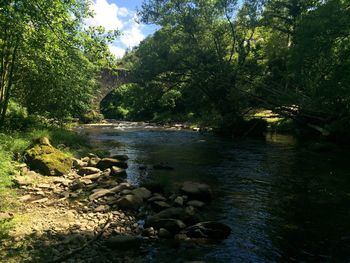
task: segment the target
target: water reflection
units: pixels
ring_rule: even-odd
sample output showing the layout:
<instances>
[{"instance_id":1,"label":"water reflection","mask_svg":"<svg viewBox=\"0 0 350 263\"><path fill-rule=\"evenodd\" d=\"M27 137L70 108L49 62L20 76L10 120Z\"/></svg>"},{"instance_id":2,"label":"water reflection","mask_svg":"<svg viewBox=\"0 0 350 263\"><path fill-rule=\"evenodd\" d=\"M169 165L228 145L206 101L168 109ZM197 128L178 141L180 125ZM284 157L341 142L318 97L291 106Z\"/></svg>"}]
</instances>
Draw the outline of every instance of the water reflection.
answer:
<instances>
[{"instance_id":1,"label":"water reflection","mask_svg":"<svg viewBox=\"0 0 350 263\"><path fill-rule=\"evenodd\" d=\"M237 141L221 139L212 135L183 131L164 131L153 126L143 126L138 128L136 124L129 129L126 125L121 129L114 127L97 127L83 129L95 140L100 142L107 140L118 141L121 145L109 147L112 153L120 153L130 155L129 181L137 184L149 180L161 181L169 186L168 190L186 180L196 180L210 184L214 190L215 199L206 209L205 213L207 218L224 221L233 228L231 237L220 244L195 246L184 244L157 244L147 255L146 262L168 262L169 255L177 254L173 262L183 262L187 260L201 260L210 262L350 262L350 171L348 167L348 152L311 152L297 146L293 137L273 134L267 136L266 141L249 140ZM176 168L172 171L159 171L151 169L153 165L162 162ZM146 171L139 169L140 165L149 167Z\"/></svg>"}]
</instances>

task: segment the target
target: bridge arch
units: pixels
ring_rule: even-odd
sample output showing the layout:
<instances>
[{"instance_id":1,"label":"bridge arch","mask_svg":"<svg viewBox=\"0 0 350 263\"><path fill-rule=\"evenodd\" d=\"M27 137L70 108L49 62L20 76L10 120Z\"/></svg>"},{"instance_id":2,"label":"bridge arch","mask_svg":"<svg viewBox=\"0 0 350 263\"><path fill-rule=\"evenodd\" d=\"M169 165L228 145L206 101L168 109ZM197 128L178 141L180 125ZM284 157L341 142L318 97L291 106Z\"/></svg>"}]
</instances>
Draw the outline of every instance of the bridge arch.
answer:
<instances>
[{"instance_id":1,"label":"bridge arch","mask_svg":"<svg viewBox=\"0 0 350 263\"><path fill-rule=\"evenodd\" d=\"M126 69L120 68L116 69L103 69L100 74L99 80L100 86L99 92L98 93L93 100L93 106L96 111L100 113L100 105L103 99L111 92L116 88L120 86L125 84L132 83L132 80L130 71Z\"/></svg>"}]
</instances>

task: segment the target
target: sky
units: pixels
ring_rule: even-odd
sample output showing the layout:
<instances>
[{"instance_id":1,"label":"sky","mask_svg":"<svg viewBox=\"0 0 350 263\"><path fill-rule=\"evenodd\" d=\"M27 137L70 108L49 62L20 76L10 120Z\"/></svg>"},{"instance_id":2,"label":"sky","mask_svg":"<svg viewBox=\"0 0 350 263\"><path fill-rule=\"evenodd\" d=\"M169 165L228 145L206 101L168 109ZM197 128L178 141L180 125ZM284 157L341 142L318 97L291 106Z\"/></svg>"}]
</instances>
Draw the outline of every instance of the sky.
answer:
<instances>
[{"instance_id":1,"label":"sky","mask_svg":"<svg viewBox=\"0 0 350 263\"><path fill-rule=\"evenodd\" d=\"M109 45L110 50L115 56L119 58L123 56L127 48L131 48L138 45L141 41L156 30L156 26L150 25L140 24L136 22L137 18L137 8L141 8L142 0L93 0L93 4L90 8L95 12L94 18L86 19L86 24L90 26L103 26L107 30L119 29L123 34L113 43Z\"/></svg>"}]
</instances>

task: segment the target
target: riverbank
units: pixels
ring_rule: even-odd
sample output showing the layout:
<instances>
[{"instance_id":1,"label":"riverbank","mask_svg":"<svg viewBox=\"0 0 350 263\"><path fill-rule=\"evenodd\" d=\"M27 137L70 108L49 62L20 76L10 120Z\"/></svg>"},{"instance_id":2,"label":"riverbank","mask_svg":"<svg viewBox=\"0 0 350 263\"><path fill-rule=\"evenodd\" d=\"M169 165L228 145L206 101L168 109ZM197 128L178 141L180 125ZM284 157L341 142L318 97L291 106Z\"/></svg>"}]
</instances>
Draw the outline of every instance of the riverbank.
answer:
<instances>
[{"instance_id":1,"label":"riverbank","mask_svg":"<svg viewBox=\"0 0 350 263\"><path fill-rule=\"evenodd\" d=\"M148 189L131 185L126 180L127 157L123 155L105 159L91 153L79 159L73 159L73 169L68 173L61 176L45 176L32 170L26 164L18 162L24 158L21 149L28 148L27 143L15 149L19 150L16 162L11 162L12 176L7 178L11 181L6 187L7 191L6 198L12 204L6 207L2 205L0 214L2 234L1 250L0 256L8 262L60 262L67 259L67 262L125 262L130 259L130 262L144 262L141 255L144 247L151 245L147 240L174 239L180 242L193 239L208 240L218 240L226 237L230 231L230 228L218 222L201 222L199 218L199 212L211 198L211 191L208 185L195 183L186 183L177 194L165 195L162 189ZM68 146L61 146L67 156L72 156L74 151L68 151ZM50 145L49 139L39 139L39 145ZM154 169L168 169L167 167L157 165ZM120 248L128 251L121 253ZM139 220L146 221L140 224Z\"/></svg>"}]
</instances>

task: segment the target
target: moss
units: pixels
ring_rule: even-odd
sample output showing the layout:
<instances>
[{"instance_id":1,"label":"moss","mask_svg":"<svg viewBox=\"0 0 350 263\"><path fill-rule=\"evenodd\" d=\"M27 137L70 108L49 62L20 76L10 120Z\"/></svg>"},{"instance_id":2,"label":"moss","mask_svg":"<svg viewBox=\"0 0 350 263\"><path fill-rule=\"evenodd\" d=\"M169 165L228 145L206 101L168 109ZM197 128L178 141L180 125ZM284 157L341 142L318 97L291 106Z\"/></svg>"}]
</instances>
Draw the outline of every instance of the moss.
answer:
<instances>
[{"instance_id":1,"label":"moss","mask_svg":"<svg viewBox=\"0 0 350 263\"><path fill-rule=\"evenodd\" d=\"M67 173L70 171L72 164L72 159L67 155L50 145L40 145L38 144L26 151L25 158L27 162L31 169L36 170L45 175L62 175Z\"/></svg>"}]
</instances>

